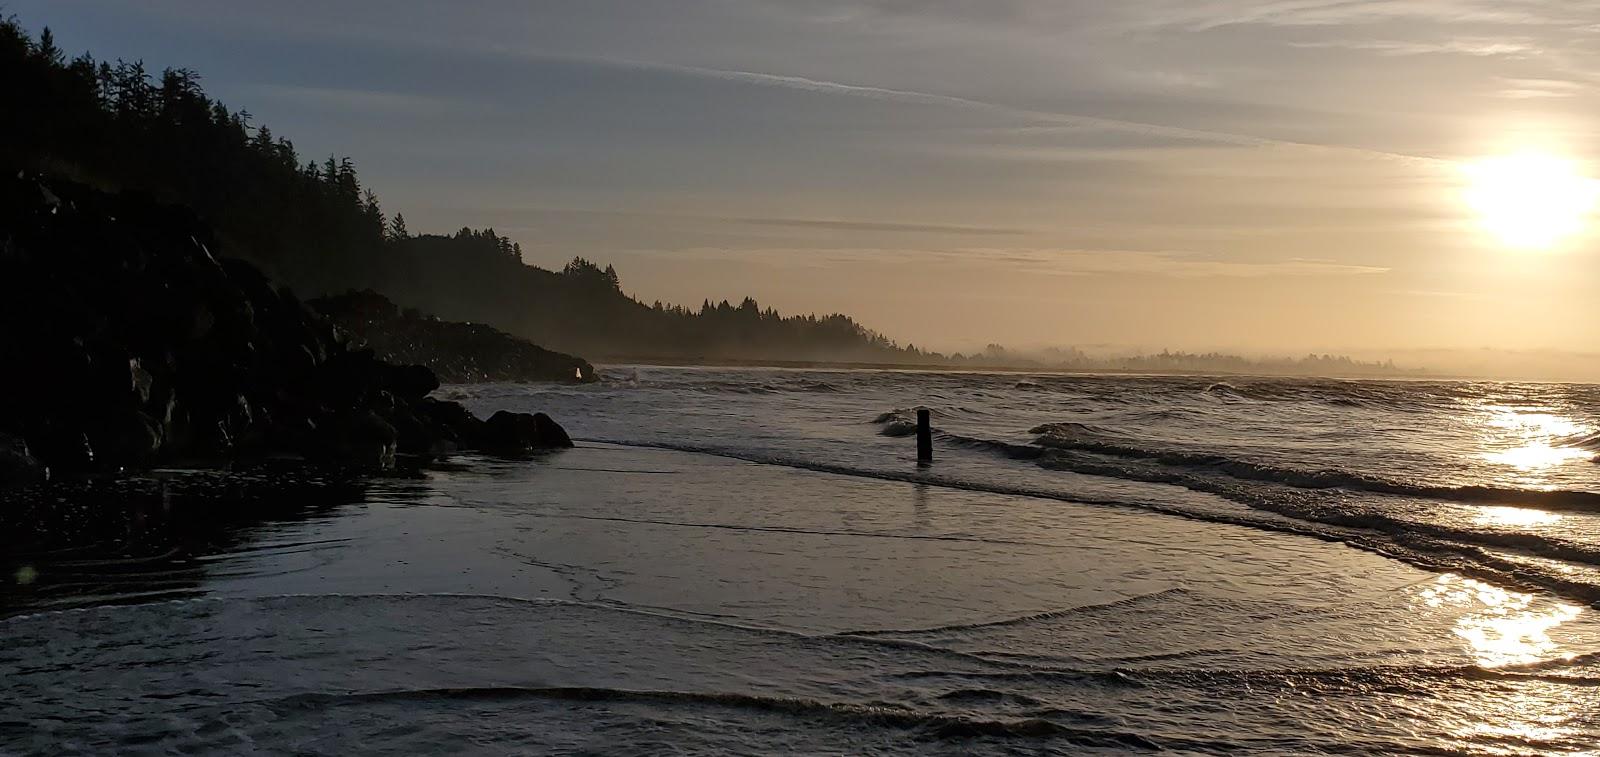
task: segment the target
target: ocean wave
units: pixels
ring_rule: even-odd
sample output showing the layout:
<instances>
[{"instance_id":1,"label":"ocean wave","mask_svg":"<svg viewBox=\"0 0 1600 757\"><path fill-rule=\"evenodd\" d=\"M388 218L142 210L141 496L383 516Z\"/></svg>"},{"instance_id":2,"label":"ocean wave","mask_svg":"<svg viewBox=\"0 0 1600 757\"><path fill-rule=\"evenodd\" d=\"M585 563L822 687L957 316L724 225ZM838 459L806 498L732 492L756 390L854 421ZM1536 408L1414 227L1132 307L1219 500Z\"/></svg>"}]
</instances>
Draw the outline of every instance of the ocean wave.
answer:
<instances>
[{"instance_id":1,"label":"ocean wave","mask_svg":"<svg viewBox=\"0 0 1600 757\"><path fill-rule=\"evenodd\" d=\"M571 702L635 703L666 707L695 706L740 709L808 719L840 721L854 725L907 731L914 736L934 740L962 740L974 738L1047 739L1089 748L1150 750L1177 749L1224 751L1241 747L1228 742L1184 737L1152 737L1128 731L1068 726L1043 718L985 719L885 705L819 701L814 699L729 692L703 692L570 686L476 686L385 690L381 691L294 694L262 703L286 710L319 710L339 706L399 702L491 702L536 699Z\"/></svg>"},{"instance_id":2,"label":"ocean wave","mask_svg":"<svg viewBox=\"0 0 1600 757\"><path fill-rule=\"evenodd\" d=\"M1578 435L1557 441L1557 446L1583 449L1591 451L1600 451L1600 432Z\"/></svg>"},{"instance_id":3,"label":"ocean wave","mask_svg":"<svg viewBox=\"0 0 1600 757\"><path fill-rule=\"evenodd\" d=\"M880 430L878 435L889 437L904 437L914 435L918 429L918 424L913 421L895 421L884 424Z\"/></svg>"},{"instance_id":4,"label":"ocean wave","mask_svg":"<svg viewBox=\"0 0 1600 757\"><path fill-rule=\"evenodd\" d=\"M1414 529L1373 530L1317 520L1314 513L1274 508L1271 502L1242 495L1242 488L1177 471L1142 471L1105 463L1063 461L1056 457L1044 457L1042 447L968 438L961 443L997 450L1017 459L1035 459L1047 467L1059 466L1073 472L1145 482L1171 484L1218 495L1260 511L1260 515L1203 510L1141 498L1137 500L1089 496L1024 485L943 477L925 471L909 472L876 470L708 445L592 439L597 442L707 454L759 463L851 476L1013 496L1034 497L1072 503L1122 508L1289 534L1343 544L1434 572L1454 573L1510 589L1549 593L1600 607L1600 585L1587 583L1559 571L1540 569L1489 552L1479 545L1457 543Z\"/></svg>"},{"instance_id":5,"label":"ocean wave","mask_svg":"<svg viewBox=\"0 0 1600 757\"><path fill-rule=\"evenodd\" d=\"M1076 455L1078 448L1066 444L1042 451L1038 447L983 439L965 439L966 446L983 448L1013 459L1033 459L1046 468L1082 474L1177 486L1218 495L1254 508L1309 522L1384 533L1399 538L1430 537L1473 547L1501 548L1574 563L1600 565L1600 547L1541 533L1479 530L1393 517L1374 510L1327 507L1292 494L1337 489L1474 504L1510 505L1512 497L1532 493L1545 509L1593 512L1587 498L1599 496L1584 492L1497 490L1482 487L1432 488L1381 482L1353 485L1351 480L1373 481L1341 472L1323 477L1216 456L1181 456L1164 453L1124 455L1109 453L1113 460ZM1291 496L1265 488L1247 486L1246 481L1285 486ZM1133 458L1130 463L1116 462L1115 458ZM1471 499L1480 489L1484 500ZM1490 498L1487 492L1500 492L1503 496ZM1090 453L1107 454L1099 449L1086 449ZM1525 500L1515 504L1534 506Z\"/></svg>"},{"instance_id":6,"label":"ocean wave","mask_svg":"<svg viewBox=\"0 0 1600 757\"><path fill-rule=\"evenodd\" d=\"M840 388L828 382L816 380L801 380L785 384L768 384L767 386L775 391L805 392L836 393L841 392Z\"/></svg>"},{"instance_id":7,"label":"ocean wave","mask_svg":"<svg viewBox=\"0 0 1600 757\"><path fill-rule=\"evenodd\" d=\"M1458 386L1417 382L1403 384L1377 381L1362 382L1304 378L1278 378L1267 380L1257 380L1242 377L1208 383L1197 390L1202 399L1227 403L1300 403L1350 409L1369 409L1402 412L1417 412L1439 407L1472 394ZM1196 391L1193 381L1179 386L1191 392Z\"/></svg>"},{"instance_id":8,"label":"ocean wave","mask_svg":"<svg viewBox=\"0 0 1600 757\"><path fill-rule=\"evenodd\" d=\"M1108 602L1081 605L997 620L910 629L879 629L844 632L840 636L882 636L930 634L971 631L999 627L1011 626L1061 618L1093 611L1128 607L1151 601L1156 601L1185 594L1189 591L1181 587L1174 587L1165 590L1138 595Z\"/></svg>"},{"instance_id":9,"label":"ocean wave","mask_svg":"<svg viewBox=\"0 0 1600 757\"><path fill-rule=\"evenodd\" d=\"M903 409L897 408L874 417L872 423L882 426L878 435L889 437L904 437L913 435L917 432L919 425L916 415L918 410L924 408ZM931 408L927 408L932 416L936 413Z\"/></svg>"},{"instance_id":10,"label":"ocean wave","mask_svg":"<svg viewBox=\"0 0 1600 757\"><path fill-rule=\"evenodd\" d=\"M1002 704L1040 707L1045 703L1028 695L985 688L963 688L940 693L937 698L942 701L969 704L993 705Z\"/></svg>"},{"instance_id":11,"label":"ocean wave","mask_svg":"<svg viewBox=\"0 0 1600 757\"><path fill-rule=\"evenodd\" d=\"M482 603L542 609L560 608L611 615L623 615L686 628L719 630L787 640L905 651L958 664L993 669L1038 669L1035 665L891 636L877 636L806 632L769 625L741 622L739 618L633 604L548 597L519 597L493 594L432 592L424 593L294 593L247 597L201 596L163 598L135 603L102 603L0 616L0 628L25 629L32 624L49 623L68 615L136 614L186 606L224 605L236 603L258 604L278 612L304 604L320 605L362 603L431 604Z\"/></svg>"},{"instance_id":12,"label":"ocean wave","mask_svg":"<svg viewBox=\"0 0 1600 757\"><path fill-rule=\"evenodd\" d=\"M1258 399L1243 392L1237 387L1227 382L1215 382L1201 390L1201 394L1208 397L1245 400L1252 399Z\"/></svg>"},{"instance_id":13,"label":"ocean wave","mask_svg":"<svg viewBox=\"0 0 1600 757\"><path fill-rule=\"evenodd\" d=\"M1016 682L1029 681L1057 682L1118 688L1147 688L1164 689L1176 686L1188 688L1234 690L1241 688L1298 690L1366 689L1377 688L1430 693L1439 681L1507 683L1531 682L1585 688L1600 687L1600 676L1525 671L1521 669L1488 667L1477 665L1381 665L1315 669L1197 668L1168 667L1073 670L1050 669L995 671L913 671L896 675L906 679L946 679L954 681Z\"/></svg>"},{"instance_id":14,"label":"ocean wave","mask_svg":"<svg viewBox=\"0 0 1600 757\"><path fill-rule=\"evenodd\" d=\"M1106 430L1079 423L1051 423L1035 427L1029 432L1038 435L1035 444L1048 449L1075 450L1116 457L1146 460L1166 466L1220 473L1238 479L1278 484L1304 489L1343 489L1472 504L1488 504L1600 513L1600 492L1553 489L1521 489L1478 485L1444 486L1393 481L1337 469L1303 470L1244 460L1219 454L1144 447L1121 440Z\"/></svg>"},{"instance_id":15,"label":"ocean wave","mask_svg":"<svg viewBox=\"0 0 1600 757\"><path fill-rule=\"evenodd\" d=\"M774 378L755 374L745 378L700 378L685 380L675 377L667 378L634 372L630 373L604 369L601 373L601 385L610 388L633 388L649 390L677 390L708 394L758 395L792 393L839 393L845 390L830 381L800 377ZM470 390L464 391L453 386L451 390L458 398L472 398Z\"/></svg>"}]
</instances>

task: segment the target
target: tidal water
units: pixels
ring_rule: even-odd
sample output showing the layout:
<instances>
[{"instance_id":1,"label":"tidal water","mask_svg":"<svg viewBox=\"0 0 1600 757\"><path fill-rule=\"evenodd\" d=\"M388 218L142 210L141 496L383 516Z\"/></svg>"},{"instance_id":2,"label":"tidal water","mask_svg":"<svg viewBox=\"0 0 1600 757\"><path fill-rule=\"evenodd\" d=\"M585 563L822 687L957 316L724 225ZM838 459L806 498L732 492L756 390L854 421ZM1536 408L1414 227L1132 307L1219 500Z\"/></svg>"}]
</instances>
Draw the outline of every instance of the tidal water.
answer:
<instances>
[{"instance_id":1,"label":"tidal water","mask_svg":"<svg viewBox=\"0 0 1600 757\"><path fill-rule=\"evenodd\" d=\"M410 475L359 478L278 467L236 472L178 470L67 487L23 506L40 515L6 535L0 602L0 753L775 753L1580 754L1600 749L1600 387L1545 384L621 367L587 386L481 385L440 390L477 411L545 410L566 424L580 448L518 461L464 456ZM937 460L919 466L910 434L918 406L932 409Z\"/></svg>"}]
</instances>

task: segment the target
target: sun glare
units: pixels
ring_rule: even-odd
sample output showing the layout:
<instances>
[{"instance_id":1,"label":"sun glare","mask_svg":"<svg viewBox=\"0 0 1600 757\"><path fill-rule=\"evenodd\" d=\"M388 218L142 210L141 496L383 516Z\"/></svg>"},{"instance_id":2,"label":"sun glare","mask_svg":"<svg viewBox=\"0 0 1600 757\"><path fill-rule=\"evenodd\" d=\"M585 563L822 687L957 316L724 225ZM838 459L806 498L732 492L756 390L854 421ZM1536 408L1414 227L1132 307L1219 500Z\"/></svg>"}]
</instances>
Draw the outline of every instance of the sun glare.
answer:
<instances>
[{"instance_id":1,"label":"sun glare","mask_svg":"<svg viewBox=\"0 0 1600 757\"><path fill-rule=\"evenodd\" d=\"M1468 182L1467 200L1478 214L1484 227L1504 244L1525 249L1549 248L1582 230L1600 194L1600 183L1583 175L1573 161L1547 154L1530 152L1487 158L1465 166Z\"/></svg>"},{"instance_id":2,"label":"sun glare","mask_svg":"<svg viewBox=\"0 0 1600 757\"><path fill-rule=\"evenodd\" d=\"M1549 633L1582 615L1583 608L1568 603L1547 601L1533 594L1511 591L1472 579L1452 574L1443 574L1434 582L1421 588L1418 597L1429 608L1463 610L1455 625L1455 635L1464 640L1479 666L1490 667L1528 664L1551 660L1571 660L1577 652L1564 649Z\"/></svg>"}]
</instances>

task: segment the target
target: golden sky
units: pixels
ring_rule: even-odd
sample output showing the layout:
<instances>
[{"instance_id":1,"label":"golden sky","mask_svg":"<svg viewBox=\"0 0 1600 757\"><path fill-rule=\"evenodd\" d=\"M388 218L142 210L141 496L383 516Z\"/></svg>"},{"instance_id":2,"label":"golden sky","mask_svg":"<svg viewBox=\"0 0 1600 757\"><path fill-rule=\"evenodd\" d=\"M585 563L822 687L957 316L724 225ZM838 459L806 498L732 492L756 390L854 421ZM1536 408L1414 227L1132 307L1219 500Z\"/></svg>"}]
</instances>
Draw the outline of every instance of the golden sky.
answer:
<instances>
[{"instance_id":1,"label":"golden sky","mask_svg":"<svg viewBox=\"0 0 1600 757\"><path fill-rule=\"evenodd\" d=\"M587 2L58 2L12 0L7 7L32 28L50 24L66 49L199 69L209 90L292 138L305 155L351 154L366 180L417 231L489 225L521 242L530 262L552 267L577 254L617 265L626 289L644 299L688 303L752 295L785 311L843 311L901 341L948 350L987 344L1358 352L1430 348L1594 351L1600 343L1600 259L1592 190L1600 153L1600 7L1591 0L955 0Z\"/></svg>"}]
</instances>

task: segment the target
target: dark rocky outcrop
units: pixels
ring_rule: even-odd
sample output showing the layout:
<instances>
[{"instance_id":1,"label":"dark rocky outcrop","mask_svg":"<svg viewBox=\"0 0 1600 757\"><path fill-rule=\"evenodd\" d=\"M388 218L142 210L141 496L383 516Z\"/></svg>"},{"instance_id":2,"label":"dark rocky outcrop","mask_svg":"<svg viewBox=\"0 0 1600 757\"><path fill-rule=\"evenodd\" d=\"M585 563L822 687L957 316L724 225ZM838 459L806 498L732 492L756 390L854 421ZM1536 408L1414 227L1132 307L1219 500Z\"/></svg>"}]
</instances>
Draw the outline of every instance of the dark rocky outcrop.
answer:
<instances>
[{"instance_id":1,"label":"dark rocky outcrop","mask_svg":"<svg viewBox=\"0 0 1600 757\"><path fill-rule=\"evenodd\" d=\"M45 472L43 464L33 457L24 439L12 434L0 433L0 482L12 481L16 482L29 483L43 479Z\"/></svg>"},{"instance_id":2,"label":"dark rocky outcrop","mask_svg":"<svg viewBox=\"0 0 1600 757\"><path fill-rule=\"evenodd\" d=\"M366 290L312 300L308 304L347 333L353 345L372 350L379 357L390 362L425 366L444 383L549 381L578 383L598 380L594 367L585 360L546 349L483 324L444 321L407 308L403 310L376 291Z\"/></svg>"},{"instance_id":3,"label":"dark rocky outcrop","mask_svg":"<svg viewBox=\"0 0 1600 757\"><path fill-rule=\"evenodd\" d=\"M313 459L383 468L400 456L430 456L456 448L506 448L503 438L458 405L429 398L439 379L425 366L391 364L341 341L334 326L246 262L217 257L218 243L190 211L131 193L110 194L72 183L9 171L0 176L0 394L0 481L26 480L50 471L90 471L142 466L162 461L290 454ZM571 444L547 428L515 450ZM527 427L555 424L526 414L517 423Z\"/></svg>"},{"instance_id":4,"label":"dark rocky outcrop","mask_svg":"<svg viewBox=\"0 0 1600 757\"><path fill-rule=\"evenodd\" d=\"M485 450L502 453L517 453L535 449L568 447L572 446L572 442L563 428L544 413L529 414L498 411L484 425L481 444Z\"/></svg>"}]
</instances>

